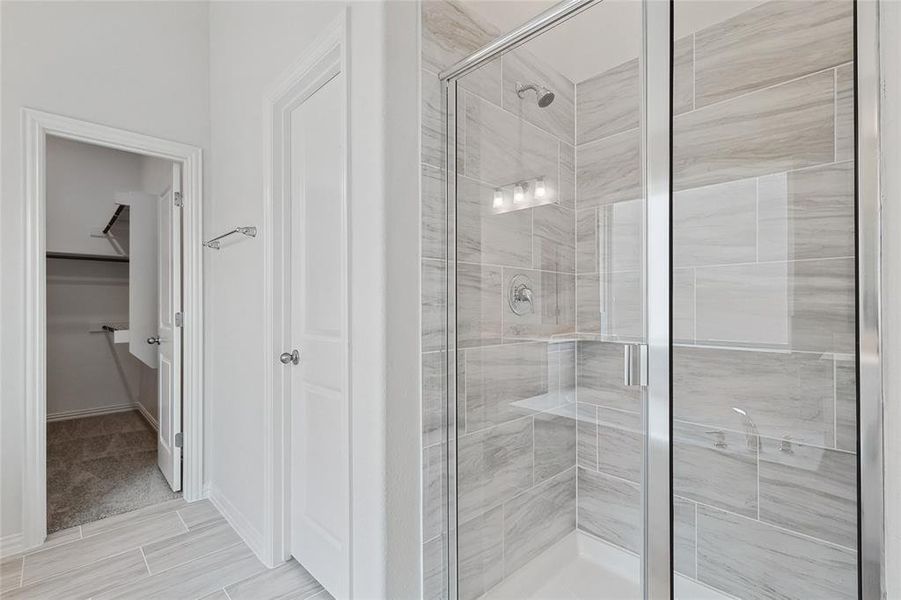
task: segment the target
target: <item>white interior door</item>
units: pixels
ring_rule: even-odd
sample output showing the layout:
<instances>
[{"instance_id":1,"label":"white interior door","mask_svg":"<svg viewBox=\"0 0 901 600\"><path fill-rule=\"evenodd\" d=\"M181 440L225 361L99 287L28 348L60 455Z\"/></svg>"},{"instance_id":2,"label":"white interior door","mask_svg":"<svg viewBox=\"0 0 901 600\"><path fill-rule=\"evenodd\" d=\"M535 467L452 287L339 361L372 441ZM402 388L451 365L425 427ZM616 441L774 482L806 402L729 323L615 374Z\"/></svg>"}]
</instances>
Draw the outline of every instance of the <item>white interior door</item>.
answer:
<instances>
[{"instance_id":1,"label":"white interior door","mask_svg":"<svg viewBox=\"0 0 901 600\"><path fill-rule=\"evenodd\" d=\"M291 215L290 254L290 304L291 340L301 356L298 365L287 364L293 370L290 378L291 448L291 552L338 600L349 597L350 584L349 535L350 531L348 354L347 225L345 194L345 143L342 116L344 108L344 74L338 73L291 112L290 119L290 211Z\"/></svg>"},{"instance_id":2,"label":"white interior door","mask_svg":"<svg viewBox=\"0 0 901 600\"><path fill-rule=\"evenodd\" d=\"M182 309L181 211L180 200L176 201L176 195L181 196L181 165L173 163L172 184L169 191L158 198L159 248L158 273L158 348L159 352L158 369L158 417L159 421L158 442L158 465L173 490L180 491L182 483L182 450L181 446L182 418L181 368L182 354L182 328L176 320Z\"/></svg>"}]
</instances>

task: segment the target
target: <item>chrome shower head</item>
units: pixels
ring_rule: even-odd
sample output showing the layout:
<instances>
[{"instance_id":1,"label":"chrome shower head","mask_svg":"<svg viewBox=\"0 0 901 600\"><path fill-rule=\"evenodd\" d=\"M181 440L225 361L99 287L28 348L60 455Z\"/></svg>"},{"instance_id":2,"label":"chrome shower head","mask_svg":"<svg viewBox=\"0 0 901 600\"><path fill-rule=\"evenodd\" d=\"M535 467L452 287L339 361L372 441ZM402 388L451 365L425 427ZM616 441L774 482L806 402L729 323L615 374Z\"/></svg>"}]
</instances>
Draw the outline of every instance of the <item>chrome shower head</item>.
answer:
<instances>
[{"instance_id":1,"label":"chrome shower head","mask_svg":"<svg viewBox=\"0 0 901 600\"><path fill-rule=\"evenodd\" d=\"M517 95L521 98L525 98L525 92L531 90L536 92L537 98L537 103L540 108L544 108L550 105L555 100L555 94L550 90L544 86L536 83L531 83L525 84L518 82L516 84L516 89Z\"/></svg>"}]
</instances>

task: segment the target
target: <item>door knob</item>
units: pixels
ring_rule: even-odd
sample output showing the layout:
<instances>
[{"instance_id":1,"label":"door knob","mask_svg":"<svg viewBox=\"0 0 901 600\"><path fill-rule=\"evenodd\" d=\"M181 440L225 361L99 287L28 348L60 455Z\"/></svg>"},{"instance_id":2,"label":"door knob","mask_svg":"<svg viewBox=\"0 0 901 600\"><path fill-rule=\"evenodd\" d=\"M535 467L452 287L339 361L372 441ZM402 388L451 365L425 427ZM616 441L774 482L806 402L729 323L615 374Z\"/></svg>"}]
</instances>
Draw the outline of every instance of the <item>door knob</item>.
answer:
<instances>
[{"instance_id":1,"label":"door knob","mask_svg":"<svg viewBox=\"0 0 901 600\"><path fill-rule=\"evenodd\" d=\"M149 344L154 344L158 345L160 344L160 340L159 336L154 336L156 337L151 337L147 338L146 342Z\"/></svg>"},{"instance_id":2,"label":"door knob","mask_svg":"<svg viewBox=\"0 0 901 600\"><path fill-rule=\"evenodd\" d=\"M290 363L295 365L299 364L300 356L298 349L294 349L291 353L285 352L280 355L280 359L281 363L286 365Z\"/></svg>"}]
</instances>

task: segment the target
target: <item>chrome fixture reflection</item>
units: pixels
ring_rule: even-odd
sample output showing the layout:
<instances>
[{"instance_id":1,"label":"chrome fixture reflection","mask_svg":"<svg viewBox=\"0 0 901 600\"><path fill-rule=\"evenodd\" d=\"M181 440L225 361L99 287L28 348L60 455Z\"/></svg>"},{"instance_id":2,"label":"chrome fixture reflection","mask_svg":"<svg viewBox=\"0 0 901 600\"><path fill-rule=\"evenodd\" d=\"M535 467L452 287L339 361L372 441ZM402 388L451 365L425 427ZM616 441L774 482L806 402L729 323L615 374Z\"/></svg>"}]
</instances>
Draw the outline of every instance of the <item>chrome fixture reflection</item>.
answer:
<instances>
[{"instance_id":1,"label":"chrome fixture reflection","mask_svg":"<svg viewBox=\"0 0 901 600\"><path fill-rule=\"evenodd\" d=\"M543 85L536 83L526 83L516 82L516 90L517 94L520 98L524 98L527 91L535 91L537 98L537 103L540 108L544 108L550 105L555 100L555 94Z\"/></svg>"},{"instance_id":2,"label":"chrome fixture reflection","mask_svg":"<svg viewBox=\"0 0 901 600\"><path fill-rule=\"evenodd\" d=\"M508 302L510 307L514 314L522 316L534 312L533 303L533 297L531 287L531 281L529 277L522 274L517 274L511 280L509 289Z\"/></svg>"}]
</instances>

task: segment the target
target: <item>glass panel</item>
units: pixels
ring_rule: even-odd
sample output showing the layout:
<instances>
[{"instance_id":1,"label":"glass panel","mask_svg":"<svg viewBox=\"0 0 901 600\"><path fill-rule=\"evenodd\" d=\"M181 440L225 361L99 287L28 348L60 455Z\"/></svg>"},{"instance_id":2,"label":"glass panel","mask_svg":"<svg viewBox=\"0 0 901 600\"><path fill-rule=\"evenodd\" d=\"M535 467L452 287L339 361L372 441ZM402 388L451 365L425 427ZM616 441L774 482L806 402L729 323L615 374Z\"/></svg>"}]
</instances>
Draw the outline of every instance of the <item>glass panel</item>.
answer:
<instances>
[{"instance_id":1,"label":"glass panel","mask_svg":"<svg viewBox=\"0 0 901 600\"><path fill-rule=\"evenodd\" d=\"M854 184L853 3L849 0L709 3L695 0L675 0L672 237L673 241L673 443L674 563L677 591L692 581L740 598L857 598L857 448L855 364L855 205Z\"/></svg>"},{"instance_id":2,"label":"glass panel","mask_svg":"<svg viewBox=\"0 0 901 600\"><path fill-rule=\"evenodd\" d=\"M457 589L459 598L641 598L643 426L643 390L623 383L625 345L645 343L645 201L642 162L643 118L639 54L642 40L641 3L614 0L594 6L456 81L456 230L456 449ZM510 30L516 23L495 22L498 30ZM482 6L482 17L495 13Z\"/></svg>"}]
</instances>

